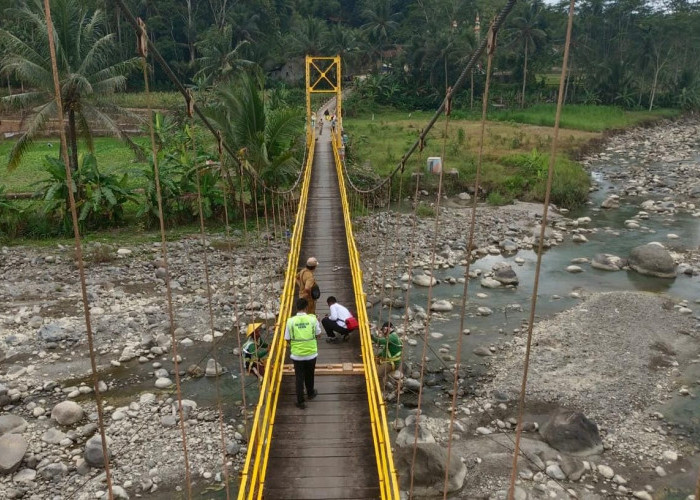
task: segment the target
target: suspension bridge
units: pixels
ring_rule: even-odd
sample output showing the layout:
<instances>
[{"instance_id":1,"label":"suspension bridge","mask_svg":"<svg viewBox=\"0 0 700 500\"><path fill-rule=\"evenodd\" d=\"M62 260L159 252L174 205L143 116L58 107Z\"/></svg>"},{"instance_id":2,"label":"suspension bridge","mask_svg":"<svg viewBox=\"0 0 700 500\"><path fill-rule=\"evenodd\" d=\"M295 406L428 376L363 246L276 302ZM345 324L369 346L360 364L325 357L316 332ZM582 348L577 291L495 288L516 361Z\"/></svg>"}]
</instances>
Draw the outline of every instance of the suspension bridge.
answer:
<instances>
[{"instance_id":1,"label":"suspension bridge","mask_svg":"<svg viewBox=\"0 0 700 500\"><path fill-rule=\"evenodd\" d=\"M350 208L343 178L342 154L342 104L340 58L307 58L307 132L308 154L290 249L284 289L281 300L280 319L293 315L296 273L308 256L315 256L320 262L314 276L324 296L333 295L343 304L356 311L360 326L347 343L335 344L319 342L319 355L316 367L316 387L319 393L306 410L296 409L293 370L286 357L283 321L278 321L265 378L252 427L249 448L238 495L239 499L267 498L352 499L399 498L398 482L392 456L385 407L377 376L362 285L362 274L350 216ZM318 131L311 124L311 97L313 93L327 93L335 96L321 112L330 107L338 122L334 128L329 121ZM321 305L316 311L319 318L325 312Z\"/></svg>"},{"instance_id":2,"label":"suspension bridge","mask_svg":"<svg viewBox=\"0 0 700 500\"><path fill-rule=\"evenodd\" d=\"M403 173L409 156L423 148L425 138L439 117L445 116L448 128L452 97L485 53L488 57L481 123L481 143L482 147L493 56L498 30L516 2L509 0L493 22L486 37L472 55L434 115L388 177L364 192L351 183L343 163L341 66L339 57L306 57L306 157L297 182L286 192L271 190L251 170L245 171L238 151L232 150L194 101L192 93L182 85L152 43L142 20L135 18L121 0L115 0L137 34L139 54L143 63L144 83L148 93L148 50L186 100L188 113L193 125L196 114L217 139L221 166L225 152L256 189L250 189L254 196L262 184L265 224L277 234L278 229L292 226L285 276L270 353L248 437L247 453L238 488L238 500L269 499L400 499L399 480L393 457L387 412L374 358L359 256L353 232L350 193L363 196L387 187L397 172ZM320 260L315 276L324 296L332 295L355 312L360 326L347 343L333 344L319 343L319 355L316 367L316 385L319 395L303 410L294 405L293 371L283 333L286 319L294 314L296 272L310 255ZM527 346L510 483L509 498L513 498L521 434L526 382L548 205L558 132L574 5L571 1L545 202L543 212L536 275L531 304ZM108 499L114 498L104 419L93 346L85 275L75 200L69 190L89 349L92 365L93 383L103 454ZM180 380L171 291L168 278L166 284L179 418L182 439L187 499L192 497L192 484ZM337 114L336 127L327 122L320 133L312 124L312 94L325 94L330 98L325 105ZM219 386L216 380L217 400L226 499L232 497L230 472L225 450L226 434ZM449 463L455 410L462 336L458 338L447 457ZM55 52L49 35L59 122L64 122ZM167 273L167 249L164 230L160 185L156 183L161 225L162 253ZM460 331L464 326L470 260L466 262ZM473 247L476 201L474 196L467 249ZM65 130L60 131L68 184L72 182L67 160ZM151 138L155 178L159 179L155 139L151 123ZM442 173L436 200L436 237L439 230ZM478 192L483 150L479 151L474 192ZM429 325L426 321L421 360L425 358ZM210 289L206 255L203 251L206 288ZM211 297L207 297L213 339L214 335ZM200 216L202 211L198 165L197 192ZM44 2L48 28L52 30L48 2ZM205 239L204 220L199 216L203 247ZM410 475L409 498L413 496L413 471ZM325 313L322 300L316 315ZM423 383L417 397L420 410ZM421 383L426 363L420 364ZM446 473L444 495L446 499L448 478ZM428 303L432 298L432 285L428 293ZM212 351L216 362L216 345ZM242 181L240 199L243 205ZM366 197L360 203L367 206Z\"/></svg>"}]
</instances>

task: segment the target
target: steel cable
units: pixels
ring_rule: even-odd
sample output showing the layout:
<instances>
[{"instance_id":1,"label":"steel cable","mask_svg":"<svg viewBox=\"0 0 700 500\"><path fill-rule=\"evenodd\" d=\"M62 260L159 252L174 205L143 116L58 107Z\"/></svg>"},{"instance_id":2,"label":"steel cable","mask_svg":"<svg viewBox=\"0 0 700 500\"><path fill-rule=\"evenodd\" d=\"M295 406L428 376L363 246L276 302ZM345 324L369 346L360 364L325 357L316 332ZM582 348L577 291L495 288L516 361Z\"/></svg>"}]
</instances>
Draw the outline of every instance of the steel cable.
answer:
<instances>
[{"instance_id":1,"label":"steel cable","mask_svg":"<svg viewBox=\"0 0 700 500\"><path fill-rule=\"evenodd\" d=\"M73 227L76 259L79 273L81 292L90 360L92 379L98 418L98 424L101 440L102 455L105 469L105 477L107 484L107 493L110 500L114 498L110 463L107 439L104 424L104 419L94 345L84 263L75 196L74 197L72 174L68 156L68 149L64 124L63 104L58 69L53 25L49 0L44 0L43 4L48 38L55 99L57 111L57 119L60 124L59 130L61 146L61 156L64 164L71 217Z\"/></svg>"},{"instance_id":2,"label":"steel cable","mask_svg":"<svg viewBox=\"0 0 700 500\"><path fill-rule=\"evenodd\" d=\"M445 121L445 127L443 137L442 153L443 163L440 173L438 183L438 189L436 199L436 207L434 236L432 244L431 255L430 276L427 300L427 308L424 332L424 346L421 361L420 382L414 434L413 451L410 472L410 477L409 500L413 498L415 463L417 452L417 445L420 422L424 375L425 373L425 351L428 340L427 339L429 333L431 314L431 306L434 284L434 273L436 261L436 250L438 237L440 233L440 204L442 195L444 164L445 152L450 120L450 115L449 113L451 104L444 108L446 112Z\"/></svg>"},{"instance_id":3,"label":"steel cable","mask_svg":"<svg viewBox=\"0 0 700 500\"><path fill-rule=\"evenodd\" d=\"M518 407L518 421L516 429L516 437L508 496L508 500L513 500L517 475L517 465L522 429L522 422L524 411L527 381L532 343L533 331L541 266L543 256L545 233L548 217L548 213L558 142L561 113L563 105L564 86L567 70L573 20L575 0L570 0L565 45L559 87L552 144L549 161L545 196L539 238L536 265L528 325L527 340L521 387Z\"/></svg>"},{"instance_id":4,"label":"steel cable","mask_svg":"<svg viewBox=\"0 0 700 500\"><path fill-rule=\"evenodd\" d=\"M399 170L403 170L408 160L417 149L421 148L427 135L442 114L448 104L452 99L455 93L459 90L469 74L483 54L487 47L488 40L485 38L473 53L463 69L457 80L453 84L440 105L430 120L422 130L418 138L409 149L402 157L397 165L384 180L366 192L374 191L384 186ZM509 0L497 16L492 24L493 31L496 32L501 28L505 20L512 10L517 0Z\"/></svg>"},{"instance_id":5,"label":"steel cable","mask_svg":"<svg viewBox=\"0 0 700 500\"><path fill-rule=\"evenodd\" d=\"M480 185L485 136L485 128L488 104L492 64L495 50L497 33L491 29L487 37L489 42L485 88L482 100L482 110L478 158L474 186L474 194L466 254L466 261L464 275L464 284L461 304L460 325L457 333L458 337L456 357L456 364L454 372L453 390L448 440L447 457L443 493L443 499L447 499L449 476L449 465L451 458L452 442L457 394L458 381L460 369L467 298L468 298L469 274L471 262L471 251L474 240L478 196Z\"/></svg>"},{"instance_id":6,"label":"steel cable","mask_svg":"<svg viewBox=\"0 0 700 500\"><path fill-rule=\"evenodd\" d=\"M165 272L166 296L169 322L170 338L171 338L175 380L178 403L179 422L180 426L185 464L185 474L188 500L192 498L191 485L191 476L188 456L187 441L182 400L177 343L175 336L175 322L167 247L160 175L153 122L153 115L148 78L148 69L146 59L146 52L142 52L141 57L149 121L149 126L156 190L161 241L161 251ZM141 37L147 39L145 28L139 31Z\"/></svg>"}]
</instances>

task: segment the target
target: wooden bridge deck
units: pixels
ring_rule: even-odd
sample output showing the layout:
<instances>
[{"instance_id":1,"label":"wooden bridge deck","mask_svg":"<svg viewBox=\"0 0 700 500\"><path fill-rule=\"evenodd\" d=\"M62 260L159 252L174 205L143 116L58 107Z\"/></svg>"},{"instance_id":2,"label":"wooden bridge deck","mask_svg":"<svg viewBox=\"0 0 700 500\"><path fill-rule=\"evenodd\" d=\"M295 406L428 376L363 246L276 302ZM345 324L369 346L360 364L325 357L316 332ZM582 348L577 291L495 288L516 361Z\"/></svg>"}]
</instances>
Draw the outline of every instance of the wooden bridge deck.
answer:
<instances>
[{"instance_id":1,"label":"wooden bridge deck","mask_svg":"<svg viewBox=\"0 0 700 500\"><path fill-rule=\"evenodd\" d=\"M359 336L352 334L347 342L327 344L324 331L320 339L315 384L319 395L303 409L297 409L293 373L284 375L278 401L264 490L265 499L376 499L380 497L377 465L370 421L365 378L363 374L324 374L320 367L327 364L362 364ZM315 276L322 294L317 304L316 313L320 320L328 311L325 300L330 294L354 313L355 303L338 182L330 140L330 125L325 123L323 135L317 139L299 266L303 265L309 256L315 256L320 261Z\"/></svg>"}]
</instances>

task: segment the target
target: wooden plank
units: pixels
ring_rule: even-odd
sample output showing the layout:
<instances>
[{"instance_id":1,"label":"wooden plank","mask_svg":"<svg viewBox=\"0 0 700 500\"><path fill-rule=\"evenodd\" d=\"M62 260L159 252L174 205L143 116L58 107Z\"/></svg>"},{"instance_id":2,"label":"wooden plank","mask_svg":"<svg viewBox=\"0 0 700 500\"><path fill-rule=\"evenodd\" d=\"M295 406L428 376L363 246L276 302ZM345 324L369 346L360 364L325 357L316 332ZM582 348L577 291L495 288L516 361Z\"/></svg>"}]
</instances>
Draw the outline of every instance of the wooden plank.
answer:
<instances>
[{"instance_id":1,"label":"wooden plank","mask_svg":"<svg viewBox=\"0 0 700 500\"><path fill-rule=\"evenodd\" d=\"M364 443L358 446L351 447L344 444L340 447L327 447L323 448L319 447L303 448L301 447L295 448L275 449L275 458L301 458L305 459L313 457L316 458L337 458L335 457L348 458L355 457L359 455L364 455L369 453L373 453L373 448Z\"/></svg>"},{"instance_id":2,"label":"wooden plank","mask_svg":"<svg viewBox=\"0 0 700 500\"><path fill-rule=\"evenodd\" d=\"M355 448L368 442L366 436L362 435L355 435L353 436L348 436L332 438L322 440L315 440L313 444L314 447L324 448L344 446ZM308 446L308 439L300 438L290 438L290 439L279 442L275 444L275 450L278 450L290 448L296 448L302 446Z\"/></svg>"},{"instance_id":3,"label":"wooden plank","mask_svg":"<svg viewBox=\"0 0 700 500\"><path fill-rule=\"evenodd\" d=\"M359 336L352 334L347 342L325 343L325 332L320 340L315 383L319 394L304 410L296 408L295 383L292 366L286 367L280 391L264 488L264 499L377 499L380 495L364 374ZM355 305L337 178L330 145L325 136L317 142L299 264L301 268L309 256L315 256L320 264L314 275L323 293L315 311L319 318L329 310L324 299L334 294L340 303L354 311Z\"/></svg>"},{"instance_id":4,"label":"wooden plank","mask_svg":"<svg viewBox=\"0 0 700 500\"><path fill-rule=\"evenodd\" d=\"M380 497L379 488L358 488L329 487L325 488L297 488L292 491L285 489L265 489L265 499L281 499L292 500L296 499L315 500L348 499L370 499L375 500Z\"/></svg>"}]
</instances>

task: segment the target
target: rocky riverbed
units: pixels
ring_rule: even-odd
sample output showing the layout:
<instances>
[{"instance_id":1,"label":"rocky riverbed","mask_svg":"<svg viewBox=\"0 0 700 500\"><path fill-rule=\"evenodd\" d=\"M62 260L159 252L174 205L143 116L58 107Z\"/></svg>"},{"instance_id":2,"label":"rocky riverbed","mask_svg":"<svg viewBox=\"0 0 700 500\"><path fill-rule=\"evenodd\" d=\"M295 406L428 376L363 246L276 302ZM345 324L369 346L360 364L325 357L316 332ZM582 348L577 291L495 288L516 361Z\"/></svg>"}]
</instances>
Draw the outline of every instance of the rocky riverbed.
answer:
<instances>
[{"instance_id":1,"label":"rocky riverbed","mask_svg":"<svg viewBox=\"0 0 700 500\"><path fill-rule=\"evenodd\" d=\"M546 292L540 304L563 312L536 324L517 498L634 496L644 499L673 487L687 493L698 469L700 368L700 252L696 238L700 214L697 122L681 122L615 136L599 153L584 160L598 182L589 207L578 214L552 208L545 234L545 261L561 248L575 248L577 256L561 265L550 280L570 283L564 292ZM415 491L428 496L441 496L444 471L433 465L445 462L457 338L463 339L467 348L459 378L451 464L454 498L501 497L510 473L516 405L527 325L522 319L530 306L516 294L527 287L540 229L541 205L521 203L498 208L479 206L473 247L467 250L471 200L467 193L441 200L439 235L432 217L412 219L408 206L359 219L356 228L365 274L365 289L376 321L390 316L406 339L406 367L396 428L396 455L402 478L409 477L424 332L429 331L423 412L419 421L420 448ZM96 498L105 488L92 390L80 290L71 247L2 247L0 261L0 498ZM174 404L174 370L163 264L159 244L119 246L91 243L87 245L88 291L115 484L118 497L172 498L183 474L181 433ZM168 243L173 305L192 477L198 490L220 487L223 456L232 475L237 474L246 451L241 381L229 353L238 346L230 334L253 320L274 321L286 263L285 244L264 236L248 243L238 233L232 253L221 236L211 236L204 246L196 236ZM682 296L597 290L602 268L612 276L631 276L637 286L676 282ZM216 398L197 380L207 374L216 378L227 396L222 407L226 448L222 451ZM465 330L458 330L464 265L471 258L481 259L473 263ZM214 325L211 329L201 253L209 257ZM623 252L592 251L624 236L636 242ZM580 439L575 452L558 438L570 422ZM247 404L255 400L257 382L246 381ZM433 303L424 300L431 283L435 285ZM423 203L435 203L430 193L421 193ZM213 362L215 344L221 365Z\"/></svg>"},{"instance_id":2,"label":"rocky riverbed","mask_svg":"<svg viewBox=\"0 0 700 500\"><path fill-rule=\"evenodd\" d=\"M95 405L89 378L90 368L80 290L72 250L61 245L50 248L10 247L0 251L0 362L0 498L95 498L106 489ZM174 371L163 264L158 243L125 248L91 243L86 246L88 293L98 366L103 376L100 384L105 402L104 413L117 498L149 493L154 498L171 498L183 475L182 444L174 385ZM237 348L235 341L219 342L224 333L235 333L253 319L273 323L286 264L285 244L263 238L245 245L243 235L236 235L233 253L219 236L203 244L196 236L168 244L170 274L180 371L182 379L188 449L195 488L221 484L223 456L227 459L229 473L235 476L246 454L240 377L222 372L240 372L231 360L231 349ZM203 395L196 379L218 375L226 397L223 401L224 428L219 427L219 409L212 394ZM213 329L209 327L209 313L201 253L208 252L212 295ZM247 382L248 404L257 399L257 383ZM73 418L60 419L61 405L72 407ZM214 364L214 345L224 366ZM221 432L225 435L226 449L221 449ZM203 391L211 393L211 383Z\"/></svg>"},{"instance_id":3,"label":"rocky riverbed","mask_svg":"<svg viewBox=\"0 0 700 500\"><path fill-rule=\"evenodd\" d=\"M688 121L632 131L612 138L600 152L583 160L596 180L588 208L572 213L554 208L545 235L543 275L570 282L568 297L574 300L574 306L535 324L521 455L518 467L516 498L692 498L700 462L700 152L699 122ZM472 265L470 291L463 339L472 339L481 317L497 313L496 304L506 304L502 312L516 314L515 290L526 285L521 267L537 256L530 251L538 240L541 206L521 203L497 209L485 207L477 209L475 242L470 253L466 251L471 209L458 207L470 203L467 194L442 202L438 235L433 218L418 219L414 229L410 214L385 213L365 221L375 238L364 242L363 255L371 254L365 277L376 316L391 316L407 342L407 370L402 398L409 407L410 392L420 387L418 370L425 331L430 342L424 406L417 435L414 410L404 408L398 421L397 461L410 471L414 434L418 436L419 447L414 488L430 497L440 497L443 489L444 468L425 465L445 462L453 381L456 334L443 334L447 325L456 326L462 288L452 286L465 280L449 269L462 269L468 256L479 259ZM512 462L516 417L527 335L527 318L512 328L499 327L465 358L459 378L449 489L459 498L505 498ZM557 247L576 248L565 254L579 254L558 270L548 269L548 258L561 265ZM541 283L539 307L563 300ZM624 254L601 253L600 248L622 239L629 242ZM601 275L623 272L629 275L628 292L620 279L611 286ZM404 311L404 295L407 288L424 300ZM418 290L433 284L432 307ZM681 294L634 292L634 288L677 291ZM588 272L595 278L581 281ZM620 290L600 293L599 288Z\"/></svg>"}]
</instances>

